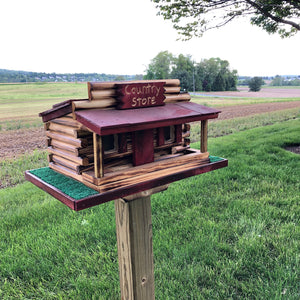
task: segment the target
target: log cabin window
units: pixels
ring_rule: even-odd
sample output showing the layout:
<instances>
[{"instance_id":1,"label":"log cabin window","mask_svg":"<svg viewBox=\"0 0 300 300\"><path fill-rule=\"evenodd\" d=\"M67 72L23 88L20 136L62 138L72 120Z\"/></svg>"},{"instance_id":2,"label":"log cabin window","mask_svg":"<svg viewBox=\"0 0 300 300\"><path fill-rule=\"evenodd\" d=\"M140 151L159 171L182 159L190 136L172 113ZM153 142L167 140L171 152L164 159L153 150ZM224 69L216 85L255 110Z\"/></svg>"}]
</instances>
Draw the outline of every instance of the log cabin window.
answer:
<instances>
[{"instance_id":1,"label":"log cabin window","mask_svg":"<svg viewBox=\"0 0 300 300\"><path fill-rule=\"evenodd\" d=\"M104 153L108 153L112 152L117 151L117 135L109 135L105 136L102 136L102 141Z\"/></svg>"},{"instance_id":2,"label":"log cabin window","mask_svg":"<svg viewBox=\"0 0 300 300\"><path fill-rule=\"evenodd\" d=\"M169 127L164 127L164 140L166 144L171 143L173 143L175 140L175 130L174 126L167 126Z\"/></svg>"}]
</instances>

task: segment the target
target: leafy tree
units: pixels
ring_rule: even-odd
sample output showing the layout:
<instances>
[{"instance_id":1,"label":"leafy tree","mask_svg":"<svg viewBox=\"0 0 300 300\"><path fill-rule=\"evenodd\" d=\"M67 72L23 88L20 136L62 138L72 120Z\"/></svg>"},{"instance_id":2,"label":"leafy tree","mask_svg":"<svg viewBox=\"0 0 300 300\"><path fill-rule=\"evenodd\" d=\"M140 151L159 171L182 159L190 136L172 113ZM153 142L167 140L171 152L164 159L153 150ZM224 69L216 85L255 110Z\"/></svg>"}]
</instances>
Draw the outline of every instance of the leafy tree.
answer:
<instances>
[{"instance_id":1,"label":"leafy tree","mask_svg":"<svg viewBox=\"0 0 300 300\"><path fill-rule=\"evenodd\" d=\"M155 57L151 60L151 62L148 67L147 72L147 73L144 78L149 80L154 79L165 79L170 78L171 69L171 65L174 59L172 54L167 51L162 51Z\"/></svg>"},{"instance_id":2,"label":"leafy tree","mask_svg":"<svg viewBox=\"0 0 300 300\"><path fill-rule=\"evenodd\" d=\"M282 1L278 0L243 0L239 1L229 0L152 0L159 10L159 14L163 16L165 20L171 20L175 29L187 40L195 36L200 36L209 29L221 27L233 20L240 17L246 17L250 16L250 22L262 28L269 33L277 33L282 37L288 37L300 30L300 7L299 0Z\"/></svg>"},{"instance_id":3,"label":"leafy tree","mask_svg":"<svg viewBox=\"0 0 300 300\"><path fill-rule=\"evenodd\" d=\"M284 81L284 80L281 76L277 75L276 75L274 79L272 81L270 85L273 86L282 86Z\"/></svg>"},{"instance_id":4,"label":"leafy tree","mask_svg":"<svg viewBox=\"0 0 300 300\"><path fill-rule=\"evenodd\" d=\"M148 67L145 79L153 79L176 78L180 79L182 91L183 90L193 91L194 89L198 91L202 90L209 91L213 91L236 90L237 78L237 70L230 71L229 66L229 62L218 58L203 59L200 63L195 63L192 59L190 55L185 56L181 54L177 57L166 51L159 53L151 62ZM167 75L163 76L162 68Z\"/></svg>"},{"instance_id":5,"label":"leafy tree","mask_svg":"<svg viewBox=\"0 0 300 300\"><path fill-rule=\"evenodd\" d=\"M184 90L193 90L193 83L195 78L195 74L193 74L194 70L194 65L190 55L186 56L182 55L181 53L178 57L173 59L173 68L171 72L171 77L179 79L181 83L181 88Z\"/></svg>"},{"instance_id":6,"label":"leafy tree","mask_svg":"<svg viewBox=\"0 0 300 300\"><path fill-rule=\"evenodd\" d=\"M198 66L198 73L201 73L202 77L202 86L203 90L208 91L217 91L232 90L236 90L237 76L237 70L230 71L229 66L229 62L225 60L221 60L220 58L212 58L206 59L201 61Z\"/></svg>"},{"instance_id":7,"label":"leafy tree","mask_svg":"<svg viewBox=\"0 0 300 300\"><path fill-rule=\"evenodd\" d=\"M253 77L249 82L249 87L250 91L256 92L260 91L261 88L264 83L263 79L260 77Z\"/></svg>"}]
</instances>

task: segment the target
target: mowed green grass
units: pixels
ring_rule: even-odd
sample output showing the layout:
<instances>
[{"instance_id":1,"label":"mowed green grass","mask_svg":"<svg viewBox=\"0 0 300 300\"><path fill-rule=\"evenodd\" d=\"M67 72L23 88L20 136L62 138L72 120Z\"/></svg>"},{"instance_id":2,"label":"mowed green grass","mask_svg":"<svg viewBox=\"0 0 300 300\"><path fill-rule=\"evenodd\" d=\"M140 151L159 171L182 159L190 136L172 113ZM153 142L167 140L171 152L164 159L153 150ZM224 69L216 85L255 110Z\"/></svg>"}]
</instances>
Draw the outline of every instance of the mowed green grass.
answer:
<instances>
[{"instance_id":1,"label":"mowed green grass","mask_svg":"<svg viewBox=\"0 0 300 300\"><path fill-rule=\"evenodd\" d=\"M284 150L285 146L300 144L300 119L294 119L268 126L261 127L209 140L210 154L228 158L229 167L170 184L169 190L152 196L153 244L154 250L156 299L300 299L299 277L300 273L300 199L299 192L300 162L299 155ZM113 202L108 203L79 212L74 212L29 182L0 190L0 299L120 299L114 212Z\"/></svg>"}]
</instances>

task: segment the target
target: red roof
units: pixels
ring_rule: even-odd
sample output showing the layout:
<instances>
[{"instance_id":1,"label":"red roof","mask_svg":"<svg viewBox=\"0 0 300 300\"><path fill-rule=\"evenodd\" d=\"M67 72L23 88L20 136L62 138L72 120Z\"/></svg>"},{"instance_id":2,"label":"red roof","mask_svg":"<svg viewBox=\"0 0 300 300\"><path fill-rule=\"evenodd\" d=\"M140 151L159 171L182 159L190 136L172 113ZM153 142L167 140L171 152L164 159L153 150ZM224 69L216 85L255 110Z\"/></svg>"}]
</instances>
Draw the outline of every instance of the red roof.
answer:
<instances>
[{"instance_id":1,"label":"red roof","mask_svg":"<svg viewBox=\"0 0 300 300\"><path fill-rule=\"evenodd\" d=\"M220 111L215 109L190 102L177 102L175 103L168 103L164 106L143 108L139 109L117 110L109 110L93 109L77 111L75 112L77 120L91 130L100 135L107 135L155 128L180 124L208 119L217 118Z\"/></svg>"}]
</instances>

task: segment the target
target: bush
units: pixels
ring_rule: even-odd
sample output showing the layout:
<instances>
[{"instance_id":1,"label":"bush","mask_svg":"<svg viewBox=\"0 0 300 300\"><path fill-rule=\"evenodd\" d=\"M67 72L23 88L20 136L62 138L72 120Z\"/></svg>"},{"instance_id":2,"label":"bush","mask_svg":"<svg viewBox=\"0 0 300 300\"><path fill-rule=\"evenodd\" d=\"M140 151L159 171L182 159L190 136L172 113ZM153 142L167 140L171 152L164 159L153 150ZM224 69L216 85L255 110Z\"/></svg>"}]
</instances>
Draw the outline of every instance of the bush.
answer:
<instances>
[{"instance_id":1,"label":"bush","mask_svg":"<svg viewBox=\"0 0 300 300\"><path fill-rule=\"evenodd\" d=\"M250 91L256 92L260 91L261 87L264 83L263 79L260 77L253 77L249 82L249 87Z\"/></svg>"}]
</instances>

